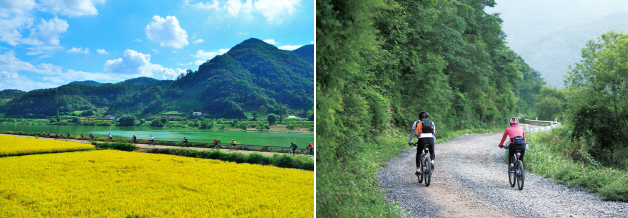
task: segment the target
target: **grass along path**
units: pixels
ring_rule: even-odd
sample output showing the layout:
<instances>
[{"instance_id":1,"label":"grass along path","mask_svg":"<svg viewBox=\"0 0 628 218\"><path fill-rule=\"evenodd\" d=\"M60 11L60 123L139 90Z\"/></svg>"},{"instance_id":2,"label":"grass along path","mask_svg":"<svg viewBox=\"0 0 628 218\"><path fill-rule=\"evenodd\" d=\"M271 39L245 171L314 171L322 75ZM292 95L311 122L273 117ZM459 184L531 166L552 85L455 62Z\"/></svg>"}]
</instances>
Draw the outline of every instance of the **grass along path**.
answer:
<instances>
[{"instance_id":1,"label":"grass along path","mask_svg":"<svg viewBox=\"0 0 628 218\"><path fill-rule=\"evenodd\" d=\"M209 151L214 149L199 147L184 147L178 146L156 145L152 146L147 144L134 144L140 149L137 151L142 152L148 149L154 148L161 149L189 149L201 151ZM242 149L236 150L223 148L219 150L224 153L241 153L245 155L255 153L271 157L275 154L286 154L279 152L257 151L249 150L240 150ZM59 141L66 141L90 144L89 140L64 139L59 139ZM20 135L4 134L0 134L1 135L20 137L27 138L35 138L34 136ZM52 138L47 138L41 137L38 139L49 140L55 140ZM314 157L311 155L305 155L311 158ZM302 154L298 154L296 155L302 156Z\"/></svg>"}]
</instances>

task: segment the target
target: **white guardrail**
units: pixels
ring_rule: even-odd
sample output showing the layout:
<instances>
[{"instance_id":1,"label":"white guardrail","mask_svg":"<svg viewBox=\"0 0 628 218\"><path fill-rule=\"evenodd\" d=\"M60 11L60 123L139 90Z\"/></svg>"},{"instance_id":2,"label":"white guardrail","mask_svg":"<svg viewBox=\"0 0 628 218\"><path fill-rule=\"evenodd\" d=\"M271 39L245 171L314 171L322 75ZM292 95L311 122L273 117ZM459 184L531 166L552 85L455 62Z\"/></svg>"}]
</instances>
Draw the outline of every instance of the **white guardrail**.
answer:
<instances>
[{"instance_id":1,"label":"white guardrail","mask_svg":"<svg viewBox=\"0 0 628 218\"><path fill-rule=\"evenodd\" d=\"M525 132L527 133L531 133L543 131L549 131L562 125L561 124L561 123L556 120L554 121L548 121L534 120L522 119L521 121L522 123L526 123L524 127ZM529 127L529 124L550 124L547 126L543 126L532 128Z\"/></svg>"}]
</instances>

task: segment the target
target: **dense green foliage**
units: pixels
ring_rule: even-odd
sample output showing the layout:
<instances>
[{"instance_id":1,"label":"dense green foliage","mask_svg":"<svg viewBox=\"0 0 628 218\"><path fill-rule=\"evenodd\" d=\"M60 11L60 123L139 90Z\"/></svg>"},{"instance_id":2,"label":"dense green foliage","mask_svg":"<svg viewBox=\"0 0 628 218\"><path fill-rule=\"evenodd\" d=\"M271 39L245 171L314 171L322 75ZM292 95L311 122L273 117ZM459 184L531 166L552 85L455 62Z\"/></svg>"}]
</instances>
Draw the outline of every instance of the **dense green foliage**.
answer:
<instances>
[{"instance_id":1,"label":"dense green foliage","mask_svg":"<svg viewBox=\"0 0 628 218\"><path fill-rule=\"evenodd\" d=\"M26 92L14 89L8 89L0 91L0 99L11 99L19 97L25 94Z\"/></svg>"},{"instance_id":2,"label":"dense green foliage","mask_svg":"<svg viewBox=\"0 0 628 218\"><path fill-rule=\"evenodd\" d=\"M137 118L135 116L131 115L123 115L118 121L120 126L131 126L135 125L135 121Z\"/></svg>"},{"instance_id":3,"label":"dense green foliage","mask_svg":"<svg viewBox=\"0 0 628 218\"><path fill-rule=\"evenodd\" d=\"M454 1L412 1L408 0L388 1L373 0L365 1L342 1L322 0L317 2L317 84L317 213L324 217L352 216L361 217L392 216L391 207L382 203L382 196L375 194L378 190L372 169L384 163L407 142L407 133L397 134L394 141L384 140L395 134L397 128L408 128L420 111L428 111L437 125L437 137L450 138L458 130L476 128L488 128L507 125L507 120L510 116L532 112L536 95L544 83L537 72L532 69L517 55L505 45L499 16L484 13L484 7L494 5L493 1L472 0Z\"/></svg>"},{"instance_id":4,"label":"dense green foliage","mask_svg":"<svg viewBox=\"0 0 628 218\"><path fill-rule=\"evenodd\" d=\"M282 104L293 111L304 111L313 107L313 65L301 59L292 52L281 50L258 39L253 38L244 41L234 47L225 54L217 56L201 65L196 73L189 71L186 75L182 75L171 85L181 90L165 96L165 101L172 101L178 99L184 99L188 101L178 101L179 108L186 108L190 110L208 112L211 117L238 118L246 118L245 111L255 111L262 106L269 112L274 113L280 112Z\"/></svg>"},{"instance_id":5,"label":"dense green foliage","mask_svg":"<svg viewBox=\"0 0 628 218\"><path fill-rule=\"evenodd\" d=\"M586 47L582 49L582 60L567 72L565 83L566 87L561 89L543 87L535 105L538 118L551 120L557 118L565 123L569 123L570 133L568 137L573 143L567 143L566 150L583 152L606 166L619 168L628 169L628 100L627 95L628 91L628 34L612 31L603 34L596 40L592 40L587 43ZM578 155L574 156L569 152L563 152L566 158L578 159Z\"/></svg>"},{"instance_id":6,"label":"dense green foliage","mask_svg":"<svg viewBox=\"0 0 628 218\"><path fill-rule=\"evenodd\" d=\"M314 65L314 45L312 44L308 45L305 45L293 51L296 55L297 55L302 59Z\"/></svg>"},{"instance_id":7,"label":"dense green foliage","mask_svg":"<svg viewBox=\"0 0 628 218\"><path fill-rule=\"evenodd\" d=\"M210 151L201 151L189 149L149 149L147 153L152 153L167 154L190 157L210 159L217 159L225 161L241 163L245 163L265 165L270 165L285 168L293 168L314 171L314 162L312 158L305 156L294 156L285 154L283 155L276 154L271 157L253 153L251 154L245 155L241 153L225 153L218 150Z\"/></svg>"},{"instance_id":8,"label":"dense green foliage","mask_svg":"<svg viewBox=\"0 0 628 218\"><path fill-rule=\"evenodd\" d=\"M570 139L571 131L572 126L564 126L549 132L534 133L528 136L530 141L535 142L530 147L526 153L526 168L533 173L546 177L551 178L558 182L563 183L571 187L576 185L589 190L593 191L609 200L615 200L628 202L628 187L625 182L628 181L628 172L603 166L593 157L589 154L590 148L589 144L586 140L574 141Z\"/></svg>"},{"instance_id":9,"label":"dense green foliage","mask_svg":"<svg viewBox=\"0 0 628 218\"><path fill-rule=\"evenodd\" d=\"M58 110L61 115L75 114L96 116L132 114L142 117L157 115L167 111L179 111L187 115L193 112L202 112L204 117L219 118L232 118L245 119L247 113L260 110L262 114L283 112L287 114L305 117L305 111L312 109L314 104L313 64L299 57L307 58L308 50L312 58L314 50L306 48L298 53L281 50L258 39L253 38L244 41L230 49L226 54L217 56L201 65L197 71L189 70L173 81L167 80L162 81L145 77L130 79L116 84L86 85L84 81L49 89L31 91L18 98L14 98L4 106L0 106L0 112L10 117L21 117L38 118L55 116Z\"/></svg>"},{"instance_id":10,"label":"dense green foliage","mask_svg":"<svg viewBox=\"0 0 628 218\"><path fill-rule=\"evenodd\" d=\"M91 141L92 145L96 146L96 148L105 149L110 149L126 151L132 151L136 149L138 147L131 143L119 142L109 142L99 143L95 141Z\"/></svg>"}]
</instances>

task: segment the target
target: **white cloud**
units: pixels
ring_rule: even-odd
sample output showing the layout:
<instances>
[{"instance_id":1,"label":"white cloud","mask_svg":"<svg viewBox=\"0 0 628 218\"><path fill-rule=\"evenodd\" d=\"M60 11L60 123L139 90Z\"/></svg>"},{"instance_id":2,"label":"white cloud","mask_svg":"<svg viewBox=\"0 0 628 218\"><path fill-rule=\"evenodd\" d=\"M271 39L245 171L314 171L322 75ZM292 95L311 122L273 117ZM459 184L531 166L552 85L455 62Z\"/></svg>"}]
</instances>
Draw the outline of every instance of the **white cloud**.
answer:
<instances>
[{"instance_id":1,"label":"white cloud","mask_svg":"<svg viewBox=\"0 0 628 218\"><path fill-rule=\"evenodd\" d=\"M106 61L104 65L104 72L118 75L131 78L132 77L144 76L151 77L158 77L169 78L174 79L175 77L186 70L178 69L180 68L174 69L165 68L158 64L154 64L150 63L151 54L143 54L133 50L127 49L124 53L122 58L111 60Z\"/></svg>"},{"instance_id":2,"label":"white cloud","mask_svg":"<svg viewBox=\"0 0 628 218\"><path fill-rule=\"evenodd\" d=\"M267 40L262 40L265 42L269 44L275 45L276 44L277 44L274 39L265 39Z\"/></svg>"},{"instance_id":3,"label":"white cloud","mask_svg":"<svg viewBox=\"0 0 628 218\"><path fill-rule=\"evenodd\" d=\"M0 41L3 41L13 46L23 43L22 34L21 35L22 30L30 28L32 26L33 20L30 16L26 15L14 15L11 17L3 18L0 15Z\"/></svg>"},{"instance_id":4,"label":"white cloud","mask_svg":"<svg viewBox=\"0 0 628 218\"><path fill-rule=\"evenodd\" d=\"M225 4L225 8L228 12L228 13L234 17L238 17L238 15L241 11L246 16L250 16L250 14L253 10L253 4L251 0L246 0L246 2L242 3L241 0L228 0Z\"/></svg>"},{"instance_id":5,"label":"white cloud","mask_svg":"<svg viewBox=\"0 0 628 218\"><path fill-rule=\"evenodd\" d=\"M37 25L37 27L31 29L31 32L28 39L32 40L27 44L37 45L46 44L59 45L59 38L61 33L66 32L69 26L66 21L55 16L55 17L47 21L41 18L41 23Z\"/></svg>"},{"instance_id":6,"label":"white cloud","mask_svg":"<svg viewBox=\"0 0 628 218\"><path fill-rule=\"evenodd\" d=\"M192 42L196 44L201 43L205 41L202 39L198 39Z\"/></svg>"},{"instance_id":7,"label":"white cloud","mask_svg":"<svg viewBox=\"0 0 628 218\"><path fill-rule=\"evenodd\" d=\"M238 32L237 35L247 35L250 33L248 32Z\"/></svg>"},{"instance_id":8,"label":"white cloud","mask_svg":"<svg viewBox=\"0 0 628 218\"><path fill-rule=\"evenodd\" d=\"M134 39L134 41L138 42L142 42L142 40L138 39Z\"/></svg>"},{"instance_id":9,"label":"white cloud","mask_svg":"<svg viewBox=\"0 0 628 218\"><path fill-rule=\"evenodd\" d=\"M282 46L278 47L279 49L284 50L294 50L299 48L303 46L304 45L284 45L286 46Z\"/></svg>"},{"instance_id":10,"label":"white cloud","mask_svg":"<svg viewBox=\"0 0 628 218\"><path fill-rule=\"evenodd\" d=\"M89 52L89 48L85 48L84 51L82 47L77 48L75 47L72 48L67 51L69 53L77 53L88 54Z\"/></svg>"},{"instance_id":11,"label":"white cloud","mask_svg":"<svg viewBox=\"0 0 628 218\"><path fill-rule=\"evenodd\" d=\"M168 16L165 18L156 15L153 17L153 21L146 26L145 33L149 40L155 42L159 42L161 46L170 46L176 48L181 48L189 44L187 40L188 36L186 31L180 27L179 22L175 16Z\"/></svg>"},{"instance_id":12,"label":"white cloud","mask_svg":"<svg viewBox=\"0 0 628 218\"><path fill-rule=\"evenodd\" d=\"M100 54L106 54L104 55L109 54L105 49L97 49L97 52Z\"/></svg>"},{"instance_id":13,"label":"white cloud","mask_svg":"<svg viewBox=\"0 0 628 218\"><path fill-rule=\"evenodd\" d=\"M63 50L66 49L62 46L56 45L38 45L40 46L36 46L28 48L29 52L25 53L28 55L51 54L54 53L54 52Z\"/></svg>"},{"instance_id":14,"label":"white cloud","mask_svg":"<svg viewBox=\"0 0 628 218\"><path fill-rule=\"evenodd\" d=\"M117 78L100 73L91 73L69 69L64 71L62 67L47 63L43 63L36 65L22 61L15 57L14 51L10 51L0 55L0 90L2 89L13 88L27 91L35 89L48 88L55 87L74 80L78 78L88 78L96 80L114 80ZM46 82L41 82L33 81L32 78L20 74L20 72L28 72L42 75L39 79Z\"/></svg>"},{"instance_id":15,"label":"white cloud","mask_svg":"<svg viewBox=\"0 0 628 218\"><path fill-rule=\"evenodd\" d=\"M207 60L212 58L218 55L220 53L216 52L209 52L211 51L206 52L202 50L198 50L196 54L190 55L193 57Z\"/></svg>"},{"instance_id":16,"label":"white cloud","mask_svg":"<svg viewBox=\"0 0 628 218\"><path fill-rule=\"evenodd\" d=\"M172 51L173 54L177 54L177 52L176 51Z\"/></svg>"},{"instance_id":17,"label":"white cloud","mask_svg":"<svg viewBox=\"0 0 628 218\"><path fill-rule=\"evenodd\" d=\"M265 18L268 23L282 23L285 18L296 13L301 0L227 0L221 7L220 3L216 0L209 2L205 2L201 1L196 3L190 3L191 0L184 0L186 6L198 9L213 10L227 14L227 16L236 17L242 17L246 19L253 19L255 15L260 15Z\"/></svg>"},{"instance_id":18,"label":"white cloud","mask_svg":"<svg viewBox=\"0 0 628 218\"><path fill-rule=\"evenodd\" d=\"M0 41L5 42L13 46L21 44L32 45L59 45L59 41L60 35L68 30L69 26L65 20L60 19L56 16L48 20L34 18L41 17L38 13L44 12L54 15L62 15L71 17L89 15L97 15L98 13L94 5L103 3L107 0L4 0L0 0ZM24 38L25 32L31 34Z\"/></svg>"},{"instance_id":19,"label":"white cloud","mask_svg":"<svg viewBox=\"0 0 628 218\"><path fill-rule=\"evenodd\" d=\"M160 52L156 49L151 49L153 52L158 53Z\"/></svg>"},{"instance_id":20,"label":"white cloud","mask_svg":"<svg viewBox=\"0 0 628 218\"><path fill-rule=\"evenodd\" d=\"M41 0L43 7L42 11L48 12L54 14L58 14L65 15L71 17L90 15L98 15L97 9L95 8L95 4L101 4L105 2L105 0L64 0L66 1L58 0Z\"/></svg>"},{"instance_id":21,"label":"white cloud","mask_svg":"<svg viewBox=\"0 0 628 218\"><path fill-rule=\"evenodd\" d=\"M287 15L291 15L297 10L296 7L300 2L300 0L259 0L253 5L256 11L262 14L266 19L270 23L280 23L283 21L283 17Z\"/></svg>"},{"instance_id":22,"label":"white cloud","mask_svg":"<svg viewBox=\"0 0 628 218\"><path fill-rule=\"evenodd\" d=\"M184 2L186 6L190 6L195 8L198 9L211 10L209 9L219 10L219 2L216 0L215 0L211 3L207 2L200 2L192 4L189 4L189 0L185 0L185 2Z\"/></svg>"},{"instance_id":23,"label":"white cloud","mask_svg":"<svg viewBox=\"0 0 628 218\"><path fill-rule=\"evenodd\" d=\"M177 62L176 64L180 66L185 66L192 65L192 62L186 63L181 63Z\"/></svg>"},{"instance_id":24,"label":"white cloud","mask_svg":"<svg viewBox=\"0 0 628 218\"><path fill-rule=\"evenodd\" d=\"M230 50L231 49L220 49L217 51L208 51L198 50L196 54L192 54L191 56L196 58L198 59L194 62L196 65L200 65L213 58L218 55L220 55L224 54Z\"/></svg>"},{"instance_id":25,"label":"white cloud","mask_svg":"<svg viewBox=\"0 0 628 218\"><path fill-rule=\"evenodd\" d=\"M0 16L2 16L8 14L22 14L27 12L34 8L36 4L34 0L0 0Z\"/></svg>"}]
</instances>

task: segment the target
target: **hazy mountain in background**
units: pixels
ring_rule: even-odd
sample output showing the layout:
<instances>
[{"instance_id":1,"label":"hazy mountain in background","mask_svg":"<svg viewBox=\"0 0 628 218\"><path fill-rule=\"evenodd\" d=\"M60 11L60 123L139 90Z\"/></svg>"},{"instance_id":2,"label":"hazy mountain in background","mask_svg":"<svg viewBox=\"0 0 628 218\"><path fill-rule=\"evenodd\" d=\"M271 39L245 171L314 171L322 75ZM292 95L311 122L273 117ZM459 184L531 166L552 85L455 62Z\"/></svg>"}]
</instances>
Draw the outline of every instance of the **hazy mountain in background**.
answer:
<instances>
[{"instance_id":1,"label":"hazy mountain in background","mask_svg":"<svg viewBox=\"0 0 628 218\"><path fill-rule=\"evenodd\" d=\"M548 85L564 86L563 75L567 72L569 65L573 65L581 59L580 50L585 47L587 42L609 30L628 32L628 1L593 1L589 0L569 1L543 1L539 0L521 1L513 1L497 0L497 6L493 8L487 8L486 13L500 13L503 29L507 36L506 40L511 48L523 58L532 67L541 73Z\"/></svg>"}]
</instances>

